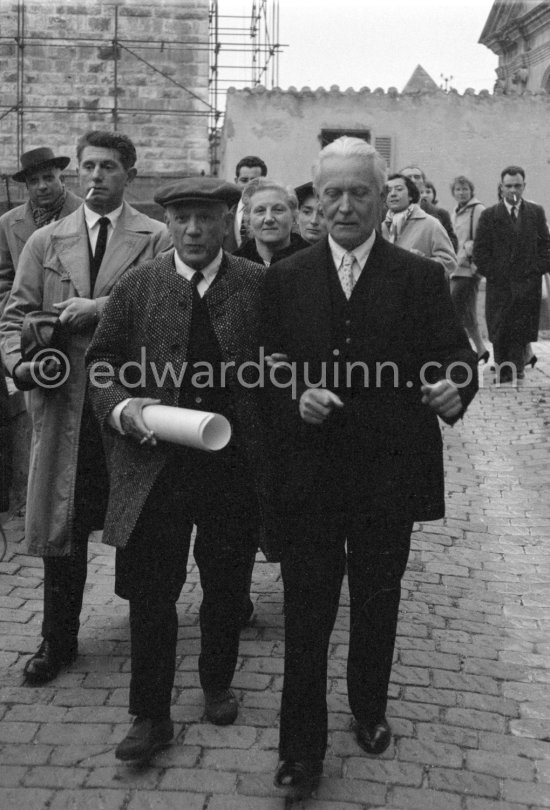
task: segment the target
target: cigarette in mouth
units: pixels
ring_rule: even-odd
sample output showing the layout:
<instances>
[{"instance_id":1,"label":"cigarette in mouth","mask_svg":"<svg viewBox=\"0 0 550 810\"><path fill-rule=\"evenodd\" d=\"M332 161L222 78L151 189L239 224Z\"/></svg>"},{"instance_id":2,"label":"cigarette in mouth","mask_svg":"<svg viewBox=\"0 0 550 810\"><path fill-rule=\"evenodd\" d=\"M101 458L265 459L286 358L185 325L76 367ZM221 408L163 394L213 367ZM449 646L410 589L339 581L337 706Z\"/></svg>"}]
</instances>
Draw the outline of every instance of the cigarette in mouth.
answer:
<instances>
[{"instance_id":1,"label":"cigarette in mouth","mask_svg":"<svg viewBox=\"0 0 550 810\"><path fill-rule=\"evenodd\" d=\"M514 204L517 203L517 196L514 192L512 195L512 197Z\"/></svg>"},{"instance_id":2,"label":"cigarette in mouth","mask_svg":"<svg viewBox=\"0 0 550 810\"><path fill-rule=\"evenodd\" d=\"M90 198L94 191L94 189L92 186L87 193L85 197L85 201L86 201Z\"/></svg>"}]
</instances>

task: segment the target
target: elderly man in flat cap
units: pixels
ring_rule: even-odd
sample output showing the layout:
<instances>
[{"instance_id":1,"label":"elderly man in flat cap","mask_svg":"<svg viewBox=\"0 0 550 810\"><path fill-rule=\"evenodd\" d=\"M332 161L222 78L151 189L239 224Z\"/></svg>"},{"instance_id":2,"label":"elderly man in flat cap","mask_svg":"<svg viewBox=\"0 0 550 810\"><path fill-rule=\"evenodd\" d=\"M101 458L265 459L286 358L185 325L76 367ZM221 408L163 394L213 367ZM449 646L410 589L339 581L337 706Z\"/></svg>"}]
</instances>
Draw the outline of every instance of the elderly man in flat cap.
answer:
<instances>
[{"instance_id":1,"label":"elderly man in flat cap","mask_svg":"<svg viewBox=\"0 0 550 810\"><path fill-rule=\"evenodd\" d=\"M176 603L185 580L192 527L197 526L194 556L199 568L203 597L200 609L201 645L199 676L204 695L206 720L219 725L232 724L238 713L238 701L230 688L237 661L242 605L251 555L260 539L260 524L265 524L266 494L272 486L268 474L268 456L257 382L248 373L258 357L259 298L265 268L221 250L230 219L229 210L240 198L239 188L213 177L183 179L158 191L154 199L166 209L166 218L175 248L128 273L114 289L88 352L91 399L98 419L114 438L110 475L111 488L103 541L116 546L116 592L130 604L131 652L130 713L136 717L126 737L116 748L117 759L145 761L174 737L170 709L176 657L177 625ZM233 433L227 448L213 453L160 441L145 425L142 412L151 402L222 414L231 421Z\"/></svg>"},{"instance_id":2,"label":"elderly man in flat cap","mask_svg":"<svg viewBox=\"0 0 550 810\"><path fill-rule=\"evenodd\" d=\"M61 219L77 209L82 203L81 199L65 188L63 170L70 164L70 158L65 156L56 156L50 147L41 147L29 151L21 155L21 170L12 175L12 179L20 183L26 184L28 195L28 202L9 211L0 217L0 316L3 310L12 286L19 257L27 240L36 230L53 221Z\"/></svg>"}]
</instances>

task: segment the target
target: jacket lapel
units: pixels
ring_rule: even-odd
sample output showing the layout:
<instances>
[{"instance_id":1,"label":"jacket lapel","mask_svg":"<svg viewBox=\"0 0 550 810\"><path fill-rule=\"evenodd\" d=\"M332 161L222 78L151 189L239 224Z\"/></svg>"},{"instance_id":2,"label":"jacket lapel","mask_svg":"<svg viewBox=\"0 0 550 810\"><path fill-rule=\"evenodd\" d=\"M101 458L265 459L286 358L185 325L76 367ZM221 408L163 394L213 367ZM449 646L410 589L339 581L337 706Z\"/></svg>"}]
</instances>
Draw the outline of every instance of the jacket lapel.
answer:
<instances>
[{"instance_id":1,"label":"jacket lapel","mask_svg":"<svg viewBox=\"0 0 550 810\"><path fill-rule=\"evenodd\" d=\"M29 203L27 203L24 208L22 215L13 221L12 228L13 234L21 245L21 247L25 244L36 228L32 214L31 208Z\"/></svg>"},{"instance_id":2,"label":"jacket lapel","mask_svg":"<svg viewBox=\"0 0 550 810\"><path fill-rule=\"evenodd\" d=\"M89 245L83 208L83 205L72 214L60 221L58 227L51 237L52 247L66 275L69 276L79 296L87 298L91 298L89 264Z\"/></svg>"},{"instance_id":3,"label":"jacket lapel","mask_svg":"<svg viewBox=\"0 0 550 810\"><path fill-rule=\"evenodd\" d=\"M309 356L322 359L331 357L331 304L329 282L329 273L334 271L334 264L328 243L328 239L324 239L312 248L296 255L295 261L300 263L296 270L295 306L298 311L299 321L305 331L303 337L307 341L304 346L305 352Z\"/></svg>"},{"instance_id":4,"label":"jacket lapel","mask_svg":"<svg viewBox=\"0 0 550 810\"><path fill-rule=\"evenodd\" d=\"M108 294L118 279L138 258L147 248L151 235L151 229L144 230L145 219L141 217L134 217L125 203L124 207L107 247L96 281L94 289L94 297Z\"/></svg>"}]
</instances>

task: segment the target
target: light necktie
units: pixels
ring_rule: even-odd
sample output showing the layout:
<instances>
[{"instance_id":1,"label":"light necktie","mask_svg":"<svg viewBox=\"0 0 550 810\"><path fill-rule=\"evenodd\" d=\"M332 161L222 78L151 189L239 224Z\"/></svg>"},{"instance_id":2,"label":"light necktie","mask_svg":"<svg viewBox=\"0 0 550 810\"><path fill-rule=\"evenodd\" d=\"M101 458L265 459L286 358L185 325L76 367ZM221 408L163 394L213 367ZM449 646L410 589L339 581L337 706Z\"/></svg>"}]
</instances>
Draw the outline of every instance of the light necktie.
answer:
<instances>
[{"instance_id":1,"label":"light necktie","mask_svg":"<svg viewBox=\"0 0 550 810\"><path fill-rule=\"evenodd\" d=\"M102 217L98 220L99 224L99 230L93 259L91 277L91 288L93 290L105 252L107 244L108 230L110 223L110 219L107 217Z\"/></svg>"},{"instance_id":2,"label":"light necktie","mask_svg":"<svg viewBox=\"0 0 550 810\"><path fill-rule=\"evenodd\" d=\"M349 300L351 296L355 283L355 280L353 274L353 267L356 260L354 254L347 251L344 255L338 272L342 288L347 299Z\"/></svg>"},{"instance_id":3,"label":"light necktie","mask_svg":"<svg viewBox=\"0 0 550 810\"><path fill-rule=\"evenodd\" d=\"M513 222L516 223L517 221L517 210L515 205L513 205L511 209L511 217Z\"/></svg>"}]
</instances>

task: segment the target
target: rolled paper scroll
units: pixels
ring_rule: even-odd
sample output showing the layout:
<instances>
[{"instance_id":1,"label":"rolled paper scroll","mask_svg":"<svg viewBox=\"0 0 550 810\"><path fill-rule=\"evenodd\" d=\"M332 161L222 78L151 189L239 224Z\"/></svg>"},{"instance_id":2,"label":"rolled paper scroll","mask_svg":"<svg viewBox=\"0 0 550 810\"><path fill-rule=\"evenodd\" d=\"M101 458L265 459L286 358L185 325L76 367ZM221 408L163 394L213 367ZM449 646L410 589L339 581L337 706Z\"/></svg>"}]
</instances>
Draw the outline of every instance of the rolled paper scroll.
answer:
<instances>
[{"instance_id":1,"label":"rolled paper scroll","mask_svg":"<svg viewBox=\"0 0 550 810\"><path fill-rule=\"evenodd\" d=\"M209 451L219 451L227 445L231 437L231 426L228 420L222 415L210 412L156 404L144 406L143 413L143 420L148 429L153 431L158 439L165 441Z\"/></svg>"}]
</instances>

